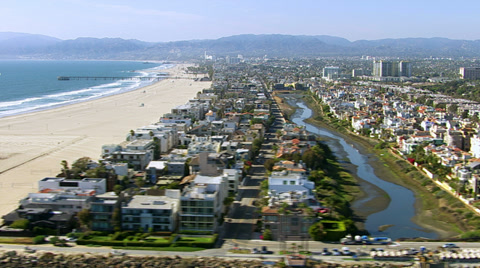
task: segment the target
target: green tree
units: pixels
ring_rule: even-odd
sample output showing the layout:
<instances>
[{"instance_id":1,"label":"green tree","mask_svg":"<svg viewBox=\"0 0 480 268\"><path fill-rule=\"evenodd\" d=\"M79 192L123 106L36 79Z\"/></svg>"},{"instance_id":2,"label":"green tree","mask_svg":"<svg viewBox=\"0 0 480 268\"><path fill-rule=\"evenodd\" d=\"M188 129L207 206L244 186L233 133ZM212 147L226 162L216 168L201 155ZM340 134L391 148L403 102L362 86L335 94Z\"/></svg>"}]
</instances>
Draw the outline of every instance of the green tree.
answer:
<instances>
[{"instance_id":1,"label":"green tree","mask_svg":"<svg viewBox=\"0 0 480 268\"><path fill-rule=\"evenodd\" d=\"M28 229L30 223L28 219L16 219L10 226L11 228L20 229L24 229L22 230Z\"/></svg>"},{"instance_id":2,"label":"green tree","mask_svg":"<svg viewBox=\"0 0 480 268\"><path fill-rule=\"evenodd\" d=\"M263 240L272 240L273 238L272 231L269 229L265 229L263 233Z\"/></svg>"},{"instance_id":3,"label":"green tree","mask_svg":"<svg viewBox=\"0 0 480 268\"><path fill-rule=\"evenodd\" d=\"M138 176L135 180L135 182L134 182L136 186L140 188L144 186L145 184L145 180L143 178L139 177Z\"/></svg>"},{"instance_id":4,"label":"green tree","mask_svg":"<svg viewBox=\"0 0 480 268\"><path fill-rule=\"evenodd\" d=\"M274 159L267 159L264 163L264 165L265 169L271 172L272 171L274 166L276 162L276 160Z\"/></svg>"},{"instance_id":5,"label":"green tree","mask_svg":"<svg viewBox=\"0 0 480 268\"><path fill-rule=\"evenodd\" d=\"M111 221L113 228L114 226L114 231L120 231L121 229L121 213L120 208L116 207L115 207L112 213L112 216Z\"/></svg>"},{"instance_id":6,"label":"green tree","mask_svg":"<svg viewBox=\"0 0 480 268\"><path fill-rule=\"evenodd\" d=\"M69 177L69 173L70 173L68 165L68 162L66 160L62 160L61 163L63 176L68 179Z\"/></svg>"},{"instance_id":7,"label":"green tree","mask_svg":"<svg viewBox=\"0 0 480 268\"><path fill-rule=\"evenodd\" d=\"M77 217L81 225L81 227L87 228L87 230L90 226L90 222L91 224L92 217L89 210L87 209L83 209L77 213Z\"/></svg>"},{"instance_id":8,"label":"green tree","mask_svg":"<svg viewBox=\"0 0 480 268\"><path fill-rule=\"evenodd\" d=\"M116 184L113 188L113 190L118 197L123 190L124 188L122 185L118 184Z\"/></svg>"},{"instance_id":9,"label":"green tree","mask_svg":"<svg viewBox=\"0 0 480 268\"><path fill-rule=\"evenodd\" d=\"M223 201L224 206L227 207L231 205L234 201L234 197L228 196L229 197L225 197Z\"/></svg>"},{"instance_id":10,"label":"green tree","mask_svg":"<svg viewBox=\"0 0 480 268\"><path fill-rule=\"evenodd\" d=\"M308 232L312 239L316 241L320 241L324 239L325 238L327 233L326 232L322 223L320 222L314 223L316 224L311 225L308 231Z\"/></svg>"}]
</instances>

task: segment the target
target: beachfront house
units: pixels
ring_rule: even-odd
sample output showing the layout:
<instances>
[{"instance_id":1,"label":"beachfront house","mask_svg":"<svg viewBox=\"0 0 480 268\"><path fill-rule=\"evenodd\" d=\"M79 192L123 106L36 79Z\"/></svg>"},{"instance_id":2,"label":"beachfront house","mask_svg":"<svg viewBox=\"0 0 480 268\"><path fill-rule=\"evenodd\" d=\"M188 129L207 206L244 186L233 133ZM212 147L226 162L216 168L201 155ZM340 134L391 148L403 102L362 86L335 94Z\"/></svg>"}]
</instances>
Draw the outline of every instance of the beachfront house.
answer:
<instances>
[{"instance_id":1,"label":"beachfront house","mask_svg":"<svg viewBox=\"0 0 480 268\"><path fill-rule=\"evenodd\" d=\"M38 190L41 192L45 192L54 190L73 191L94 191L94 194L102 194L106 192L106 179L102 178L85 178L80 180L72 179L68 179L60 177L48 177L41 179L38 183Z\"/></svg>"},{"instance_id":2,"label":"beachfront house","mask_svg":"<svg viewBox=\"0 0 480 268\"><path fill-rule=\"evenodd\" d=\"M194 179L188 187L184 188L181 197L180 221L179 230L182 231L199 231L216 232L218 225L218 220L224 211L223 201L228 195L228 182L226 176L217 176L213 177L209 176L196 175Z\"/></svg>"},{"instance_id":3,"label":"beachfront house","mask_svg":"<svg viewBox=\"0 0 480 268\"><path fill-rule=\"evenodd\" d=\"M156 123L150 125L139 128L130 133L130 140L155 140L157 146L160 153L166 153L174 147L178 145L179 140L177 124L173 123Z\"/></svg>"},{"instance_id":4,"label":"beachfront house","mask_svg":"<svg viewBox=\"0 0 480 268\"><path fill-rule=\"evenodd\" d=\"M113 192L108 192L103 194L95 196L90 202L91 229L95 231L113 231L115 225L114 223L115 217L120 217L120 204L121 198ZM117 213L117 215L114 214Z\"/></svg>"},{"instance_id":5,"label":"beachfront house","mask_svg":"<svg viewBox=\"0 0 480 268\"><path fill-rule=\"evenodd\" d=\"M74 213L68 212L54 211L48 208L19 208L3 216L2 217L3 221L3 225L9 226L17 220L25 219L29 220L28 229L32 230L36 227L43 228L48 228L55 231L57 235L61 235L65 234L75 227L75 217Z\"/></svg>"},{"instance_id":6,"label":"beachfront house","mask_svg":"<svg viewBox=\"0 0 480 268\"><path fill-rule=\"evenodd\" d=\"M20 207L27 209L28 208L42 208L49 209L53 211L58 211L70 213L74 214L84 209L89 209L90 203L94 196L94 191L72 190L61 190L59 191L53 191L34 193L29 193L28 196L20 200Z\"/></svg>"},{"instance_id":7,"label":"beachfront house","mask_svg":"<svg viewBox=\"0 0 480 268\"><path fill-rule=\"evenodd\" d=\"M121 207L122 215L122 230L134 230L136 231L140 229L145 232L149 231L160 232L173 232L176 230L180 196L180 191L176 189L165 190L165 196L159 196L137 195L133 196L128 202L124 202Z\"/></svg>"},{"instance_id":8,"label":"beachfront house","mask_svg":"<svg viewBox=\"0 0 480 268\"><path fill-rule=\"evenodd\" d=\"M194 120L203 120L204 118L205 113L206 109L204 105L201 103L195 100L190 100L189 102L183 105L176 106L176 107L171 110L171 114L185 118L190 118Z\"/></svg>"},{"instance_id":9,"label":"beachfront house","mask_svg":"<svg viewBox=\"0 0 480 268\"><path fill-rule=\"evenodd\" d=\"M144 171L149 162L153 160L154 152L154 145L153 140L135 140L130 142L129 142L123 147L119 150L113 151L109 151L109 153L105 153L105 147L102 147L103 155L103 160L112 163L128 163L129 167L133 168L135 170ZM109 144L107 148L112 148Z\"/></svg>"}]
</instances>

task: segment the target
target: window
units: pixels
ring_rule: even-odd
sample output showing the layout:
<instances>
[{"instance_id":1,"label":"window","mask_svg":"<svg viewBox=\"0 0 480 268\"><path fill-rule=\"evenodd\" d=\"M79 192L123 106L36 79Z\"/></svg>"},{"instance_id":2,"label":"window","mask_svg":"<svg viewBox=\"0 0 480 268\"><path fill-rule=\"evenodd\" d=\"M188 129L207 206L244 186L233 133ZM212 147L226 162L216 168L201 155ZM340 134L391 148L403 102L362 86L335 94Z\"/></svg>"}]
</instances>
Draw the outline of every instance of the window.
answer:
<instances>
[{"instance_id":1,"label":"window","mask_svg":"<svg viewBox=\"0 0 480 268\"><path fill-rule=\"evenodd\" d=\"M287 185L288 184L286 180L284 180L283 183L283 185Z\"/></svg>"},{"instance_id":2,"label":"window","mask_svg":"<svg viewBox=\"0 0 480 268\"><path fill-rule=\"evenodd\" d=\"M290 181L290 185L295 185L295 181Z\"/></svg>"}]
</instances>

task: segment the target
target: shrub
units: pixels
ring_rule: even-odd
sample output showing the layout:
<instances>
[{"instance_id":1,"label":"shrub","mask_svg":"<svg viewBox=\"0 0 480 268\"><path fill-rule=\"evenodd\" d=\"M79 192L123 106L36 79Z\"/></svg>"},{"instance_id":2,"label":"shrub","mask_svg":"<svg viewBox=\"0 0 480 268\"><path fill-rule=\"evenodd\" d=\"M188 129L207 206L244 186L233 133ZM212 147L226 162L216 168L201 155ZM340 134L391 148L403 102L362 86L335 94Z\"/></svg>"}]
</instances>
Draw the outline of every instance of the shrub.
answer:
<instances>
[{"instance_id":1,"label":"shrub","mask_svg":"<svg viewBox=\"0 0 480 268\"><path fill-rule=\"evenodd\" d=\"M35 236L32 240L33 244L43 244L41 243L45 242L45 235L39 235Z\"/></svg>"},{"instance_id":2,"label":"shrub","mask_svg":"<svg viewBox=\"0 0 480 268\"><path fill-rule=\"evenodd\" d=\"M271 240L273 239L272 232L270 229L265 229L265 231L263 233L263 239L266 240Z\"/></svg>"}]
</instances>

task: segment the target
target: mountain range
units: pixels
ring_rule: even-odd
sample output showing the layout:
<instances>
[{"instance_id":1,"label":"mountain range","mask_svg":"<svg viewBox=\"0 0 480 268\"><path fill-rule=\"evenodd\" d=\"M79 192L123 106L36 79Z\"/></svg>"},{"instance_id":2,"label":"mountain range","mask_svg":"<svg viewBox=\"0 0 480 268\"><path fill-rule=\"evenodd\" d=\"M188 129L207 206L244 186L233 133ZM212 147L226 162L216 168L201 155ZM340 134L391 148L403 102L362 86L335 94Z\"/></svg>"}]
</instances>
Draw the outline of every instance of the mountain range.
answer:
<instances>
[{"instance_id":1,"label":"mountain range","mask_svg":"<svg viewBox=\"0 0 480 268\"><path fill-rule=\"evenodd\" d=\"M242 55L248 57L306 57L341 56L360 56L364 55L386 57L400 57L404 58L421 57L480 57L480 40L456 40L444 38L409 38L350 41L344 38L325 35L308 36L304 35L285 35L275 34L255 35L251 34L239 35L210 40L192 40L169 42L146 42L132 39L110 38L94 38L84 37L71 40L63 40L49 36L33 34L8 32L0 32L0 58L7 59L21 58L44 59L75 59L136 60L177 60L200 59L205 53L219 57Z\"/></svg>"}]
</instances>

